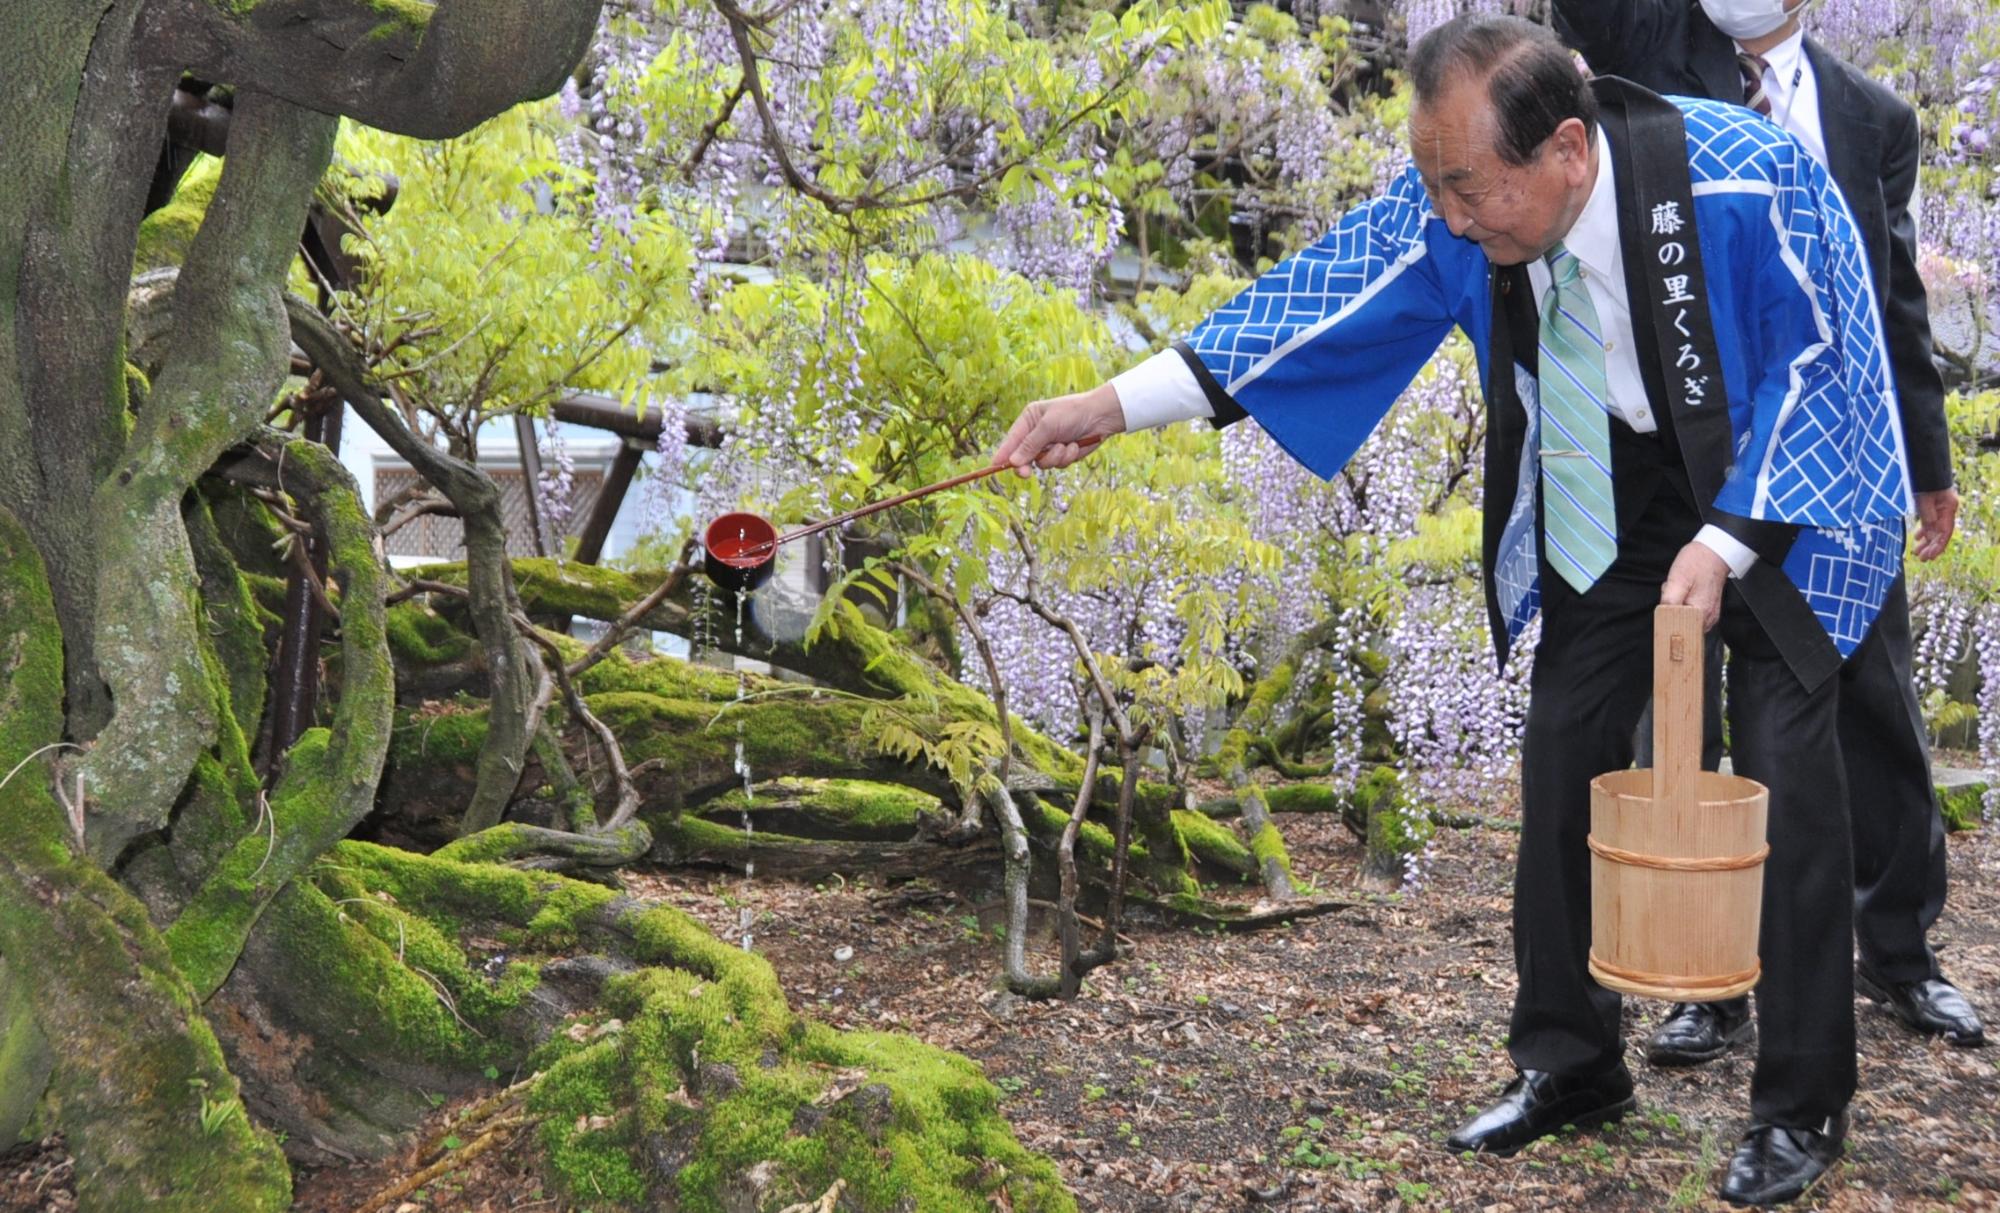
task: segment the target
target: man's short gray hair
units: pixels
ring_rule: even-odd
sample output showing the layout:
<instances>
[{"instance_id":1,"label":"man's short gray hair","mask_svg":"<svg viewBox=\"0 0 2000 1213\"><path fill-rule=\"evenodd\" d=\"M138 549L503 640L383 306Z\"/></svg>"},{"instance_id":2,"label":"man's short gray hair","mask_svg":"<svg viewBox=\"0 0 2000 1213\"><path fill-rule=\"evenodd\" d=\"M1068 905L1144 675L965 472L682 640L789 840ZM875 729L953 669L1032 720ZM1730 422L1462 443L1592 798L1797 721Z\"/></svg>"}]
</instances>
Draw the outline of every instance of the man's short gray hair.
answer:
<instances>
[{"instance_id":1,"label":"man's short gray hair","mask_svg":"<svg viewBox=\"0 0 2000 1213\"><path fill-rule=\"evenodd\" d=\"M1412 49L1409 70L1418 105L1430 105L1458 78L1483 79L1500 128L1498 154L1509 164L1524 165L1565 120L1577 117L1592 134L1597 126L1597 101L1573 57L1549 28L1515 16L1466 14L1431 29Z\"/></svg>"}]
</instances>

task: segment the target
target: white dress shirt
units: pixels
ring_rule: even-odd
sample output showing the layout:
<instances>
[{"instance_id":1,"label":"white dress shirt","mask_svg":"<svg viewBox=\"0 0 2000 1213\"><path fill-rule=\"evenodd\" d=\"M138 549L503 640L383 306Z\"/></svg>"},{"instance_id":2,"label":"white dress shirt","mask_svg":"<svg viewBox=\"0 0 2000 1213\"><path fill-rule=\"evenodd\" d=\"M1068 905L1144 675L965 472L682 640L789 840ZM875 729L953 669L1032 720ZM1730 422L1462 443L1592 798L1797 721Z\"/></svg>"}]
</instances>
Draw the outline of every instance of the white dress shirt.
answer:
<instances>
[{"instance_id":1,"label":"white dress shirt","mask_svg":"<svg viewBox=\"0 0 2000 1213\"><path fill-rule=\"evenodd\" d=\"M1815 73L1803 47L1804 33L1800 28L1783 42L1764 52L1763 89L1772 106L1771 120L1797 138L1823 167L1828 163ZM1738 52L1744 49L1737 43Z\"/></svg>"},{"instance_id":2,"label":"white dress shirt","mask_svg":"<svg viewBox=\"0 0 2000 1213\"><path fill-rule=\"evenodd\" d=\"M1605 371L1612 404L1626 424L1639 433L1656 432L1659 424L1643 383L1627 294L1609 143L1601 127L1597 133L1599 171L1582 210L1562 244L1577 258L1605 340ZM1149 428L1185 419L1213 417L1213 411L1196 377L1177 351L1167 349L1112 379L1128 430ZM1736 578L1744 575L1758 558L1754 551L1720 528L1705 524L1695 538L1723 558ZM1526 267L1539 310L1552 282L1546 261L1539 258Z\"/></svg>"}]
</instances>

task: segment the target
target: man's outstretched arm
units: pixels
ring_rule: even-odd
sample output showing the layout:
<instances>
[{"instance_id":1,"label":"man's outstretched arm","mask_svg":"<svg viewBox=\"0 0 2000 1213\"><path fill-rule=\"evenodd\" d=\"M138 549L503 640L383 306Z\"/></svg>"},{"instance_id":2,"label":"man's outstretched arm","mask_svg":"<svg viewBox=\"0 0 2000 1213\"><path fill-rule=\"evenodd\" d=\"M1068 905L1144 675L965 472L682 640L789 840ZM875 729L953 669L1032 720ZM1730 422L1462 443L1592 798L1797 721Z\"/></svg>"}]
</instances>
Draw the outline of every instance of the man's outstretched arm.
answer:
<instances>
[{"instance_id":1,"label":"man's outstretched arm","mask_svg":"<svg viewBox=\"0 0 2000 1213\"><path fill-rule=\"evenodd\" d=\"M1175 345L1096 389L1029 405L995 453L994 461L1019 467L1062 467L1082 454L1089 438L1209 416L1225 423L1248 414L1299 461L1326 478L1338 473L1450 331L1486 303L1486 264L1474 245L1453 238L1436 218L1413 170L1379 196L1350 210L1323 238L1272 268Z\"/></svg>"}]
</instances>

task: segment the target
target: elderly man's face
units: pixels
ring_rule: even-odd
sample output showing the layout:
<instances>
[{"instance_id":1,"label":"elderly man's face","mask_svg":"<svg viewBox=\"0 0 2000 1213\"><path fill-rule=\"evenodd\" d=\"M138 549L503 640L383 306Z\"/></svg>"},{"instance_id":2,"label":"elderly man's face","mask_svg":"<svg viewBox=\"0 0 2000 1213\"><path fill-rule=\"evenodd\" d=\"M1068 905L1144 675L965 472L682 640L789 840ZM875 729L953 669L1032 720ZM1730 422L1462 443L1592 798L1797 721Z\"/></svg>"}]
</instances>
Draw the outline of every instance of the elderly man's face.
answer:
<instances>
[{"instance_id":1,"label":"elderly man's face","mask_svg":"<svg viewBox=\"0 0 2000 1213\"><path fill-rule=\"evenodd\" d=\"M1510 165L1497 152L1500 130L1483 80L1469 79L1454 83L1429 105L1416 107L1409 123L1412 154L1434 208L1455 235L1477 242L1491 263L1506 265L1524 263L1543 256L1560 241L1574 223L1594 179L1589 136L1579 120L1567 120L1524 165Z\"/></svg>"}]
</instances>

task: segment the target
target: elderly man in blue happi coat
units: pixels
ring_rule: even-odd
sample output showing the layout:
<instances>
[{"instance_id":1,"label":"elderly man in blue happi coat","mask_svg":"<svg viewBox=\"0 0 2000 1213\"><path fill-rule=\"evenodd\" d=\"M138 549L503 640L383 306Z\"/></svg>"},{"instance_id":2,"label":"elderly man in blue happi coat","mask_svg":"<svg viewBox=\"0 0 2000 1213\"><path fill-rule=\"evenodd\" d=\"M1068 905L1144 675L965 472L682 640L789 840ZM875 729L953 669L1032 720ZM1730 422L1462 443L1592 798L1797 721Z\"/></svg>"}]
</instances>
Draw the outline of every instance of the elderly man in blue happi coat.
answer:
<instances>
[{"instance_id":1,"label":"elderly man in blue happi coat","mask_svg":"<svg viewBox=\"0 0 2000 1213\"><path fill-rule=\"evenodd\" d=\"M1495 1103L1451 1135L1452 1149L1509 1153L1564 1126L1602 1124L1635 1106L1619 1028L1619 999L1589 977L1588 780L1631 763L1633 729L1650 685L1652 609L1662 602L1698 605L1729 642L1735 768L1772 792L1761 940L1760 1039L1748 1127L1721 1190L1736 1203L1774 1203L1798 1196L1841 1152L1856 1077L1852 982L1852 878L1833 677L1867 633L1896 575L1912 498L1877 304L1849 210L1821 167L1791 136L1742 107L1658 96L1618 79L1586 82L1547 29L1511 17L1466 16L1434 29L1412 52L1411 169L1309 248L1271 270L1174 347L1090 392L1029 405L995 454L996 462L1055 468L1082 456L1087 439L1187 418L1252 419L1320 475L1336 474L1454 327L1478 350L1488 408L1484 556L1489 610L1500 660L1536 613L1543 617L1523 752L1523 820L1514 909L1517 990L1508 1048L1521 1073Z\"/></svg>"}]
</instances>

